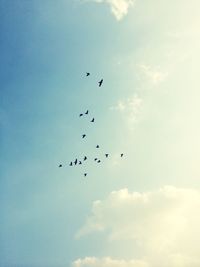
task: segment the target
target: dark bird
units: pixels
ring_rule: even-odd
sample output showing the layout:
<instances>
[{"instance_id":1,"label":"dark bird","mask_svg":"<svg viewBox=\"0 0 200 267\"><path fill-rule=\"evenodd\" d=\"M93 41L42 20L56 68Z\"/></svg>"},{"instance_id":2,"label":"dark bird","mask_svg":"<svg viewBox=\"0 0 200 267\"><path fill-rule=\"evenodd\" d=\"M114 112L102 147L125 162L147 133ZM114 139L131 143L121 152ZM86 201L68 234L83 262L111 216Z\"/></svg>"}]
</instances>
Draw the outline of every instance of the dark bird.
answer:
<instances>
[{"instance_id":1,"label":"dark bird","mask_svg":"<svg viewBox=\"0 0 200 267\"><path fill-rule=\"evenodd\" d=\"M97 158L95 158L94 161L97 161Z\"/></svg>"},{"instance_id":2,"label":"dark bird","mask_svg":"<svg viewBox=\"0 0 200 267\"><path fill-rule=\"evenodd\" d=\"M122 158L124 154L122 152L121 156Z\"/></svg>"},{"instance_id":3,"label":"dark bird","mask_svg":"<svg viewBox=\"0 0 200 267\"><path fill-rule=\"evenodd\" d=\"M79 116L80 117L84 116L83 115L82 112Z\"/></svg>"},{"instance_id":4,"label":"dark bird","mask_svg":"<svg viewBox=\"0 0 200 267\"><path fill-rule=\"evenodd\" d=\"M97 145L96 148L99 148L99 145Z\"/></svg>"},{"instance_id":5,"label":"dark bird","mask_svg":"<svg viewBox=\"0 0 200 267\"><path fill-rule=\"evenodd\" d=\"M93 122L94 122L94 118L90 121Z\"/></svg>"},{"instance_id":6,"label":"dark bird","mask_svg":"<svg viewBox=\"0 0 200 267\"><path fill-rule=\"evenodd\" d=\"M100 163L102 161L98 160L97 163Z\"/></svg>"},{"instance_id":7,"label":"dark bird","mask_svg":"<svg viewBox=\"0 0 200 267\"><path fill-rule=\"evenodd\" d=\"M85 138L86 136L86 134L84 134L83 133L82 138Z\"/></svg>"},{"instance_id":8,"label":"dark bird","mask_svg":"<svg viewBox=\"0 0 200 267\"><path fill-rule=\"evenodd\" d=\"M62 163L61 165L60 163L59 168L62 167Z\"/></svg>"},{"instance_id":9,"label":"dark bird","mask_svg":"<svg viewBox=\"0 0 200 267\"><path fill-rule=\"evenodd\" d=\"M99 84L99 86L100 88L103 82L103 79L102 79L98 82Z\"/></svg>"},{"instance_id":10,"label":"dark bird","mask_svg":"<svg viewBox=\"0 0 200 267\"><path fill-rule=\"evenodd\" d=\"M88 110L84 113L87 115L89 111Z\"/></svg>"},{"instance_id":11,"label":"dark bird","mask_svg":"<svg viewBox=\"0 0 200 267\"><path fill-rule=\"evenodd\" d=\"M84 160L88 160L87 159L86 155L83 160L86 161Z\"/></svg>"},{"instance_id":12,"label":"dark bird","mask_svg":"<svg viewBox=\"0 0 200 267\"><path fill-rule=\"evenodd\" d=\"M89 76L91 74L88 72L86 72L86 76Z\"/></svg>"},{"instance_id":13,"label":"dark bird","mask_svg":"<svg viewBox=\"0 0 200 267\"><path fill-rule=\"evenodd\" d=\"M87 173L84 173L85 178L87 175Z\"/></svg>"},{"instance_id":14,"label":"dark bird","mask_svg":"<svg viewBox=\"0 0 200 267\"><path fill-rule=\"evenodd\" d=\"M72 166L73 164L71 161L69 165Z\"/></svg>"},{"instance_id":15,"label":"dark bird","mask_svg":"<svg viewBox=\"0 0 200 267\"><path fill-rule=\"evenodd\" d=\"M81 163L83 162L79 161L79 165L83 164Z\"/></svg>"},{"instance_id":16,"label":"dark bird","mask_svg":"<svg viewBox=\"0 0 200 267\"><path fill-rule=\"evenodd\" d=\"M106 158L107 158L109 154L105 154Z\"/></svg>"},{"instance_id":17,"label":"dark bird","mask_svg":"<svg viewBox=\"0 0 200 267\"><path fill-rule=\"evenodd\" d=\"M78 161L77 158L74 162L75 166L76 165Z\"/></svg>"}]
</instances>

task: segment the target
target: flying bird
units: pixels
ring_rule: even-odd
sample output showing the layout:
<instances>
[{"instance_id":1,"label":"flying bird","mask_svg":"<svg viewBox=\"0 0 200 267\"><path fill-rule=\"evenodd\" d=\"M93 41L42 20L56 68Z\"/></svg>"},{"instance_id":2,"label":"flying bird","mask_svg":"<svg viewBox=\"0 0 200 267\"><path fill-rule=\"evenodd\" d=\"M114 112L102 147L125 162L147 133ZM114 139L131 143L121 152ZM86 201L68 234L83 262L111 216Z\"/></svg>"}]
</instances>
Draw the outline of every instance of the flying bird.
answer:
<instances>
[{"instance_id":1,"label":"flying bird","mask_svg":"<svg viewBox=\"0 0 200 267\"><path fill-rule=\"evenodd\" d=\"M97 145L96 148L99 148L99 145Z\"/></svg>"},{"instance_id":2,"label":"flying bird","mask_svg":"<svg viewBox=\"0 0 200 267\"><path fill-rule=\"evenodd\" d=\"M102 161L98 160L97 163L100 163Z\"/></svg>"},{"instance_id":3,"label":"flying bird","mask_svg":"<svg viewBox=\"0 0 200 267\"><path fill-rule=\"evenodd\" d=\"M86 72L86 76L89 76L91 74L88 72Z\"/></svg>"},{"instance_id":4,"label":"flying bird","mask_svg":"<svg viewBox=\"0 0 200 267\"><path fill-rule=\"evenodd\" d=\"M84 134L83 133L82 138L85 138L86 136L86 134Z\"/></svg>"},{"instance_id":5,"label":"flying bird","mask_svg":"<svg viewBox=\"0 0 200 267\"><path fill-rule=\"evenodd\" d=\"M82 112L79 116L80 117L84 116L83 115Z\"/></svg>"},{"instance_id":6,"label":"flying bird","mask_svg":"<svg viewBox=\"0 0 200 267\"><path fill-rule=\"evenodd\" d=\"M122 152L121 156L122 158L124 154Z\"/></svg>"},{"instance_id":7,"label":"flying bird","mask_svg":"<svg viewBox=\"0 0 200 267\"><path fill-rule=\"evenodd\" d=\"M83 162L79 161L79 165L83 164L81 163Z\"/></svg>"},{"instance_id":8,"label":"flying bird","mask_svg":"<svg viewBox=\"0 0 200 267\"><path fill-rule=\"evenodd\" d=\"M94 161L97 161L97 158L95 158Z\"/></svg>"},{"instance_id":9,"label":"flying bird","mask_svg":"<svg viewBox=\"0 0 200 267\"><path fill-rule=\"evenodd\" d=\"M87 159L86 155L83 160L86 161L84 160L88 160Z\"/></svg>"},{"instance_id":10,"label":"flying bird","mask_svg":"<svg viewBox=\"0 0 200 267\"><path fill-rule=\"evenodd\" d=\"M71 161L69 165L72 166L73 164Z\"/></svg>"},{"instance_id":11,"label":"flying bird","mask_svg":"<svg viewBox=\"0 0 200 267\"><path fill-rule=\"evenodd\" d=\"M109 154L105 154L106 158L107 158Z\"/></svg>"},{"instance_id":12,"label":"flying bird","mask_svg":"<svg viewBox=\"0 0 200 267\"><path fill-rule=\"evenodd\" d=\"M93 122L94 122L94 118L90 121Z\"/></svg>"},{"instance_id":13,"label":"flying bird","mask_svg":"<svg viewBox=\"0 0 200 267\"><path fill-rule=\"evenodd\" d=\"M102 79L98 82L99 84L99 86L100 88L103 82L103 79Z\"/></svg>"},{"instance_id":14,"label":"flying bird","mask_svg":"<svg viewBox=\"0 0 200 267\"><path fill-rule=\"evenodd\" d=\"M74 162L75 166L76 165L78 161L77 158Z\"/></svg>"},{"instance_id":15,"label":"flying bird","mask_svg":"<svg viewBox=\"0 0 200 267\"><path fill-rule=\"evenodd\" d=\"M87 175L87 173L84 173L85 178Z\"/></svg>"},{"instance_id":16,"label":"flying bird","mask_svg":"<svg viewBox=\"0 0 200 267\"><path fill-rule=\"evenodd\" d=\"M60 163L59 168L62 167L62 163L61 165Z\"/></svg>"},{"instance_id":17,"label":"flying bird","mask_svg":"<svg viewBox=\"0 0 200 267\"><path fill-rule=\"evenodd\" d=\"M88 110L84 113L87 115L89 111Z\"/></svg>"}]
</instances>

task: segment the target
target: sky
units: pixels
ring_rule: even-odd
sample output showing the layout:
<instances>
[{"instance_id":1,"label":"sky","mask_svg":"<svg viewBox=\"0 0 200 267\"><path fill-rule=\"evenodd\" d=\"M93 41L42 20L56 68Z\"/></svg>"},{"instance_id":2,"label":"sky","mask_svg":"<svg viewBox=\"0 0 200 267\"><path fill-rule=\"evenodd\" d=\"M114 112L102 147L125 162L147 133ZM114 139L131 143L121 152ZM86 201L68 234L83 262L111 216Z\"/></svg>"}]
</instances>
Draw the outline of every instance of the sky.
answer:
<instances>
[{"instance_id":1,"label":"sky","mask_svg":"<svg viewBox=\"0 0 200 267\"><path fill-rule=\"evenodd\" d=\"M200 50L200 33L199 0L174 0L169 1L153 0L45 0L41 1L11 0L0 0L0 147L0 267L190 267L200 267L200 232L199 228L200 220L199 210L200 206L200 125L199 121L200 113L200 79L199 72ZM88 160L80 166L69 167L69 163L77 158L82 159L87 154ZM101 158L101 164L95 164L94 157ZM89 114L80 118L79 114L89 110ZM102 87L98 87L98 80L104 79ZM91 72L90 76L86 78L86 72ZM84 132L87 138L80 138ZM94 117L95 123L89 122ZM105 153L110 153L107 160ZM96 149L98 143L100 148Z\"/></svg>"}]
</instances>

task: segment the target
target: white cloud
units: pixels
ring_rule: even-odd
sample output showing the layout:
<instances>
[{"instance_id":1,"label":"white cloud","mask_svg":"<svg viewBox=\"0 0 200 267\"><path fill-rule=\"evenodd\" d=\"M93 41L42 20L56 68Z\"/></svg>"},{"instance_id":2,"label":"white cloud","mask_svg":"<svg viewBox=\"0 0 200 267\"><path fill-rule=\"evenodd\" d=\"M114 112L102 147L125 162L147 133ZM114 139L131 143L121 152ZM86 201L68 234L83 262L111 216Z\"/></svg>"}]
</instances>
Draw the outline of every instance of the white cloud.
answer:
<instances>
[{"instance_id":1,"label":"white cloud","mask_svg":"<svg viewBox=\"0 0 200 267\"><path fill-rule=\"evenodd\" d=\"M121 20L126 14L127 16L128 10L129 8L134 5L135 0L90 0L99 3L105 3L109 5L112 13L115 17L117 20Z\"/></svg>"},{"instance_id":2,"label":"white cloud","mask_svg":"<svg viewBox=\"0 0 200 267\"><path fill-rule=\"evenodd\" d=\"M140 64L139 67L142 72L148 80L154 84L157 84L163 81L167 78L168 74L167 72L161 72L159 69L150 67L150 66L144 64Z\"/></svg>"},{"instance_id":3,"label":"white cloud","mask_svg":"<svg viewBox=\"0 0 200 267\"><path fill-rule=\"evenodd\" d=\"M127 189L111 192L106 199L95 201L92 208L91 214L77 234L79 238L92 233L102 231L108 233L107 244L114 242L119 245L123 243L122 249L124 249L124 241L128 247L135 247L140 250L140 255L143 255L142 262L144 258L147 266L156 267L195 267L200 266L200 249L199 245L200 241L200 192L192 189L181 189L167 186L157 191L140 193L136 192L131 193ZM97 267L96 263L90 266ZM123 266L129 266L128 263Z\"/></svg>"},{"instance_id":4,"label":"white cloud","mask_svg":"<svg viewBox=\"0 0 200 267\"><path fill-rule=\"evenodd\" d=\"M109 109L114 110L116 110L125 114L125 116L128 120L129 124L130 123L136 122L141 111L142 106L143 102L142 98L141 98L136 94L131 97L124 100L119 100L116 106L113 106Z\"/></svg>"},{"instance_id":5,"label":"white cloud","mask_svg":"<svg viewBox=\"0 0 200 267\"><path fill-rule=\"evenodd\" d=\"M147 263L143 262L145 261L135 260L126 261L124 260L116 260L109 257L99 259L95 257L85 257L87 258L77 260L73 263L73 267L148 267Z\"/></svg>"}]
</instances>

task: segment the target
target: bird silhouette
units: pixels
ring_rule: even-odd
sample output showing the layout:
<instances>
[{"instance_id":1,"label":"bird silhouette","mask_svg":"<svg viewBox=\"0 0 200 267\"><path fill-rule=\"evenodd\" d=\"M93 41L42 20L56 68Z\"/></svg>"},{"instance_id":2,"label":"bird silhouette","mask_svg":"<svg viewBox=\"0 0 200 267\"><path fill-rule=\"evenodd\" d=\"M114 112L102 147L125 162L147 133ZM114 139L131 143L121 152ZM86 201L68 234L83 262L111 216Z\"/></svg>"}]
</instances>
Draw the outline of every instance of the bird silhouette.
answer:
<instances>
[{"instance_id":1,"label":"bird silhouette","mask_svg":"<svg viewBox=\"0 0 200 267\"><path fill-rule=\"evenodd\" d=\"M86 134L84 134L83 133L82 138L85 138L86 136Z\"/></svg>"},{"instance_id":2,"label":"bird silhouette","mask_svg":"<svg viewBox=\"0 0 200 267\"><path fill-rule=\"evenodd\" d=\"M94 118L90 121L93 122L94 122Z\"/></svg>"},{"instance_id":3,"label":"bird silhouette","mask_svg":"<svg viewBox=\"0 0 200 267\"><path fill-rule=\"evenodd\" d=\"M100 163L102 161L98 160L97 163Z\"/></svg>"},{"instance_id":4,"label":"bird silhouette","mask_svg":"<svg viewBox=\"0 0 200 267\"><path fill-rule=\"evenodd\" d=\"M86 155L83 160L86 161L84 160L88 160L87 159Z\"/></svg>"},{"instance_id":5,"label":"bird silhouette","mask_svg":"<svg viewBox=\"0 0 200 267\"><path fill-rule=\"evenodd\" d=\"M76 165L78 161L77 158L74 162L75 166Z\"/></svg>"},{"instance_id":6,"label":"bird silhouette","mask_svg":"<svg viewBox=\"0 0 200 267\"><path fill-rule=\"evenodd\" d=\"M109 154L105 154L106 158L107 158Z\"/></svg>"},{"instance_id":7,"label":"bird silhouette","mask_svg":"<svg viewBox=\"0 0 200 267\"><path fill-rule=\"evenodd\" d=\"M83 164L81 163L83 162L79 161L79 165Z\"/></svg>"},{"instance_id":8,"label":"bird silhouette","mask_svg":"<svg viewBox=\"0 0 200 267\"><path fill-rule=\"evenodd\" d=\"M97 145L96 148L99 148L99 145Z\"/></svg>"},{"instance_id":9,"label":"bird silhouette","mask_svg":"<svg viewBox=\"0 0 200 267\"><path fill-rule=\"evenodd\" d=\"M84 173L85 178L87 175L87 173Z\"/></svg>"},{"instance_id":10,"label":"bird silhouette","mask_svg":"<svg viewBox=\"0 0 200 267\"><path fill-rule=\"evenodd\" d=\"M99 86L100 88L103 82L103 79L102 79L98 82L99 84Z\"/></svg>"},{"instance_id":11,"label":"bird silhouette","mask_svg":"<svg viewBox=\"0 0 200 267\"><path fill-rule=\"evenodd\" d=\"M88 72L86 72L86 76L89 76L91 74Z\"/></svg>"},{"instance_id":12,"label":"bird silhouette","mask_svg":"<svg viewBox=\"0 0 200 267\"><path fill-rule=\"evenodd\" d=\"M71 161L69 165L72 166L73 164Z\"/></svg>"},{"instance_id":13,"label":"bird silhouette","mask_svg":"<svg viewBox=\"0 0 200 267\"><path fill-rule=\"evenodd\" d=\"M87 115L89 111L88 110L84 113Z\"/></svg>"},{"instance_id":14,"label":"bird silhouette","mask_svg":"<svg viewBox=\"0 0 200 267\"><path fill-rule=\"evenodd\" d=\"M80 117L84 116L83 115L82 112L79 116Z\"/></svg>"},{"instance_id":15,"label":"bird silhouette","mask_svg":"<svg viewBox=\"0 0 200 267\"><path fill-rule=\"evenodd\" d=\"M60 169L62 166L62 164L60 164L59 167Z\"/></svg>"},{"instance_id":16,"label":"bird silhouette","mask_svg":"<svg viewBox=\"0 0 200 267\"><path fill-rule=\"evenodd\" d=\"M97 161L97 158L95 158L94 161Z\"/></svg>"},{"instance_id":17,"label":"bird silhouette","mask_svg":"<svg viewBox=\"0 0 200 267\"><path fill-rule=\"evenodd\" d=\"M124 154L122 152L121 156L122 158Z\"/></svg>"}]
</instances>

